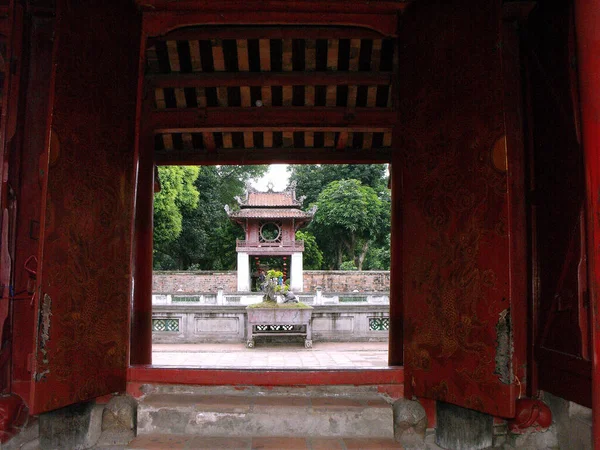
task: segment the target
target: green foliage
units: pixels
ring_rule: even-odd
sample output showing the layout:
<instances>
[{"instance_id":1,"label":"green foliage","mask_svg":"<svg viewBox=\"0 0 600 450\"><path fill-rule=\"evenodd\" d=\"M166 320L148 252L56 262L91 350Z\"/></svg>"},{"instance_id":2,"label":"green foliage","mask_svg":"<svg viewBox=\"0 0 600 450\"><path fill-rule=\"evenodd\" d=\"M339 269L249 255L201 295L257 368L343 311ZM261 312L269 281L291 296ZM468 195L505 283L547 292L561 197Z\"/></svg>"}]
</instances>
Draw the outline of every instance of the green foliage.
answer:
<instances>
[{"instance_id":1,"label":"green foliage","mask_svg":"<svg viewBox=\"0 0 600 450\"><path fill-rule=\"evenodd\" d=\"M297 240L303 240L304 242L303 265L304 269L311 270L318 270L322 268L323 260L323 254L318 245L315 236L308 231L298 230L295 235Z\"/></svg>"},{"instance_id":2,"label":"green foliage","mask_svg":"<svg viewBox=\"0 0 600 450\"><path fill-rule=\"evenodd\" d=\"M371 187L377 192L385 191L387 186L386 173L386 166L383 164L364 164L360 165L352 164L340 164L336 165L292 165L287 167L290 174L290 182L297 182L297 196L307 196L304 203L305 207L316 202L319 195L325 188L329 184L334 181L353 179L360 181L362 185Z\"/></svg>"},{"instance_id":3,"label":"green foliage","mask_svg":"<svg viewBox=\"0 0 600 450\"><path fill-rule=\"evenodd\" d=\"M273 279L277 280L280 278L278 277L283 277L283 272L273 269L271 269L267 271L267 275L266 275L268 280L272 280Z\"/></svg>"},{"instance_id":4,"label":"green foliage","mask_svg":"<svg viewBox=\"0 0 600 450\"><path fill-rule=\"evenodd\" d=\"M182 230L183 214L194 209L198 206L199 196L198 190L194 184L199 174L199 167L164 166L159 168L159 177L162 191L156 193L154 201L154 247L159 251L177 239L180 235Z\"/></svg>"},{"instance_id":5,"label":"green foliage","mask_svg":"<svg viewBox=\"0 0 600 450\"><path fill-rule=\"evenodd\" d=\"M202 166L200 167L189 167L199 173L192 183L199 195L199 199L195 207L181 209L181 223L180 230L175 238L164 242L157 240L156 233L174 226L168 215L155 216L155 239L154 268L166 270L230 270L236 268L236 239L243 239L243 230L237 225L230 222L224 209L224 205L234 206L236 202L234 197L243 194L246 182L261 176L266 172L267 166ZM163 184L162 171L163 167L159 167L162 185Z\"/></svg>"},{"instance_id":6,"label":"green foliage","mask_svg":"<svg viewBox=\"0 0 600 450\"><path fill-rule=\"evenodd\" d=\"M347 270L349 271L354 270L358 270L358 269L354 261L353 260L351 261L343 261L339 268L341 270Z\"/></svg>"},{"instance_id":7,"label":"green foliage","mask_svg":"<svg viewBox=\"0 0 600 450\"><path fill-rule=\"evenodd\" d=\"M320 243L324 243L329 266L333 268L340 268L344 259L350 259L354 261L359 270L362 270L364 260L371 244L381 239L389 228L389 204L379 197L373 188L364 185L358 180L349 179L332 182L322 191L317 200L318 209L310 228Z\"/></svg>"},{"instance_id":8,"label":"green foliage","mask_svg":"<svg viewBox=\"0 0 600 450\"><path fill-rule=\"evenodd\" d=\"M341 268L343 261L348 262L342 267L375 270L389 269L390 239L390 195L387 185L385 165L304 165L288 167L292 181L297 181L297 196L306 195L304 210L312 203L319 205L313 224L296 233L296 238L305 241L304 268L315 270L326 268L333 269ZM266 172L268 166L216 166L184 167L158 167L162 190L155 197L154 268L166 270L230 270L236 267L236 240L245 237L242 228L230 221L224 209L224 204L236 208L235 196L243 195L246 181L258 178Z\"/></svg>"}]
</instances>

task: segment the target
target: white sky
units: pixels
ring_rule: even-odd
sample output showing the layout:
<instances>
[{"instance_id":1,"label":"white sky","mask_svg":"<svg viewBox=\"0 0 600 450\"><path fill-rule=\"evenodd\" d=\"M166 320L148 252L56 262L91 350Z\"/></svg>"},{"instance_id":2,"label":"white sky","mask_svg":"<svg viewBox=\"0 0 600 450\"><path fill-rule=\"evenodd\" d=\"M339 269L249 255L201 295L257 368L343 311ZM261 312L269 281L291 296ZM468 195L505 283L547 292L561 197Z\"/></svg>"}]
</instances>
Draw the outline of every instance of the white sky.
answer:
<instances>
[{"instance_id":1,"label":"white sky","mask_svg":"<svg viewBox=\"0 0 600 450\"><path fill-rule=\"evenodd\" d=\"M252 182L253 187L259 190L263 191L267 191L267 186L269 182L273 183L274 187L273 186L274 191L280 191L284 190L288 183L289 178L289 174L287 171L287 164L270 164L268 170L262 178L255 182Z\"/></svg>"}]
</instances>

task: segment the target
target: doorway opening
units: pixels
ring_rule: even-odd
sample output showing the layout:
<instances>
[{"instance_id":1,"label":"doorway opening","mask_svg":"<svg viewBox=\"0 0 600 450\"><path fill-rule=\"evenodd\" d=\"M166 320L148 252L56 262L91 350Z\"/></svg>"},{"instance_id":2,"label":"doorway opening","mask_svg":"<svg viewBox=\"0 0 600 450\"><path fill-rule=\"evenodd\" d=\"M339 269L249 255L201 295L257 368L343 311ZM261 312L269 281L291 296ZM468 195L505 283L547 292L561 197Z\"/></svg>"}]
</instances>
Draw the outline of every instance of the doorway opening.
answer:
<instances>
[{"instance_id":1,"label":"doorway opening","mask_svg":"<svg viewBox=\"0 0 600 450\"><path fill-rule=\"evenodd\" d=\"M160 166L156 182L161 186L154 200L153 347L153 364L172 367L197 367L219 369L367 369L387 367L390 312L391 196L388 164L313 165L215 166Z\"/></svg>"},{"instance_id":2,"label":"doorway opening","mask_svg":"<svg viewBox=\"0 0 600 450\"><path fill-rule=\"evenodd\" d=\"M151 175L153 166L190 166L223 167L258 164L390 164L392 160L393 134L398 123L396 85L398 71L396 41L391 34L356 26L192 26L171 30L146 40L142 58L145 69L141 86L140 153L140 174L145 174L139 212L137 245L143 253L137 258L138 280L143 280L136 299L144 313L134 318L134 330L139 325L145 340L138 350L132 341L132 361L146 365L151 359L148 344L151 340L148 313L152 309L146 302L152 295L150 254L152 229L145 225L151 221ZM391 336L388 354L389 365L401 365L402 358L401 282L391 285L391 305L387 320L376 320L379 316L364 319L381 333ZM293 252L270 255L255 254L254 250L244 257L249 275L245 288L251 293L262 272L268 273L267 265L277 265L282 279L293 279L292 270L299 267ZM391 267L399 280L401 268L400 238L396 237ZM351 269L370 264L368 259L343 260L336 266ZM199 300L213 302L237 301L238 295L217 294ZM177 326L172 316L158 317L157 327ZM399 230L400 208L397 204L393 227ZM356 304L357 295L345 295L346 304ZM190 328L207 326L207 321L199 324L193 318ZM243 228L237 224L240 240L245 241ZM394 184L399 204L400 181ZM224 331L233 323L223 321L220 325ZM232 326L234 330L249 329L245 326ZM355 325L347 320L348 333ZM236 257L241 253L236 242ZM310 340L305 332L305 346ZM280 258L267 261L263 257ZM399 172L393 176L399 180Z\"/></svg>"}]
</instances>

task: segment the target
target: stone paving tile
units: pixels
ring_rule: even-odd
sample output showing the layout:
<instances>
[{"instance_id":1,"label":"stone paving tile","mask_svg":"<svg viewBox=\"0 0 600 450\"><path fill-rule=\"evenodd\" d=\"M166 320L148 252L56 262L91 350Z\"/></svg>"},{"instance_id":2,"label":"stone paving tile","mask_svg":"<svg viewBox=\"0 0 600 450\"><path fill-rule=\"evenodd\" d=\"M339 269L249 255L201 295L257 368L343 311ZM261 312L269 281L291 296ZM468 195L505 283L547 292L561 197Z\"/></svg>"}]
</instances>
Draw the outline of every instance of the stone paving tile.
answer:
<instances>
[{"instance_id":1,"label":"stone paving tile","mask_svg":"<svg viewBox=\"0 0 600 450\"><path fill-rule=\"evenodd\" d=\"M258 368L322 368L387 367L387 343L316 343L313 349L305 349L296 345L275 345L268 347L249 349L245 348L243 344L155 344L153 350L153 364L163 366L213 367L216 368L241 368L245 367Z\"/></svg>"}]
</instances>

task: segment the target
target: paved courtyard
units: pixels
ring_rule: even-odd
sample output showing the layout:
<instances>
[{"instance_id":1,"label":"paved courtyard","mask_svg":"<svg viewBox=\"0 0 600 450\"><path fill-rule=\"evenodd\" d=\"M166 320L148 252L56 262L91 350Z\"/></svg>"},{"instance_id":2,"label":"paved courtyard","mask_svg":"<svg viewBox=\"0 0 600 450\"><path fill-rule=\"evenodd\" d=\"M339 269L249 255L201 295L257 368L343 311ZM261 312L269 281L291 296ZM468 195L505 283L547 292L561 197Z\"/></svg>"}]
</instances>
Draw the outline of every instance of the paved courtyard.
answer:
<instances>
[{"instance_id":1,"label":"paved courtyard","mask_svg":"<svg viewBox=\"0 0 600 450\"><path fill-rule=\"evenodd\" d=\"M378 368L387 366L388 350L388 342L338 343L329 342L321 343L315 342L312 349L305 349L302 344L270 344L257 342L257 347L248 350L243 343L237 344L153 344L153 364L163 366L180 366L214 368L314 368L319 369L328 368Z\"/></svg>"}]
</instances>

